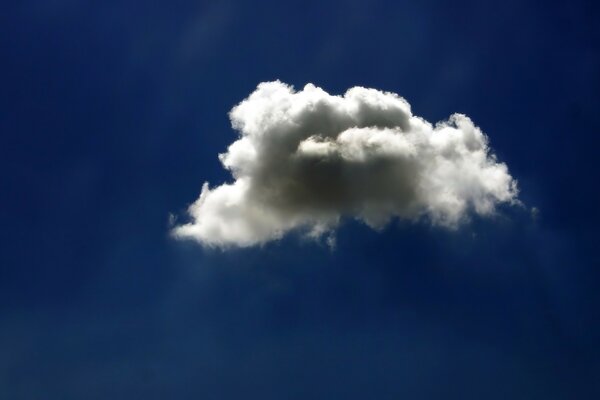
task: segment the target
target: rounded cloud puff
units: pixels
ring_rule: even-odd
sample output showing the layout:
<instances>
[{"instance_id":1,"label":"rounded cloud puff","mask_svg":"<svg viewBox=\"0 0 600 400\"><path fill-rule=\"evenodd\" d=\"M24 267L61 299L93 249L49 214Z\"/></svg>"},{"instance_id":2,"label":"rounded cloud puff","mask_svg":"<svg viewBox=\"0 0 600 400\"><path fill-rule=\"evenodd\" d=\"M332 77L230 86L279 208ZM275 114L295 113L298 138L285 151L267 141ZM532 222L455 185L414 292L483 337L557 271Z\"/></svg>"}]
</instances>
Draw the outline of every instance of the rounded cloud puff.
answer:
<instances>
[{"instance_id":1,"label":"rounded cloud puff","mask_svg":"<svg viewBox=\"0 0 600 400\"><path fill-rule=\"evenodd\" d=\"M176 227L173 233L178 237L188 237L210 246L251 246L280 238L291 230L302 229L314 238L333 232L342 217L353 217L376 229L382 227L393 218L422 219L436 225L455 227L471 212L490 216L500 202L516 202L517 187L505 164L498 162L490 150L486 137L466 115L454 114L446 121L434 125L412 114L410 104L397 94L359 87L350 88L343 96L333 96L309 83L298 93L289 85L275 81L261 83L251 95L231 110L229 116L240 137L219 158L236 180L211 189L205 182L199 199L188 208L193 222Z\"/></svg>"}]
</instances>

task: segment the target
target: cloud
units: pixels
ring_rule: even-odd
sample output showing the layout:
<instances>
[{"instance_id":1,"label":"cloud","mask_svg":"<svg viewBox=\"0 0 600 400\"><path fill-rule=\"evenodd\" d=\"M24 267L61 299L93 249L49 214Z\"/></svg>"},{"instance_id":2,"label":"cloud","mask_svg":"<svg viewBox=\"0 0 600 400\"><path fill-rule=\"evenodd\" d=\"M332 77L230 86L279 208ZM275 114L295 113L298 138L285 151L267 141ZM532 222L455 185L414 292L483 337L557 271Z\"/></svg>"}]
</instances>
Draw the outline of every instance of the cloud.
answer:
<instances>
[{"instance_id":1,"label":"cloud","mask_svg":"<svg viewBox=\"0 0 600 400\"><path fill-rule=\"evenodd\" d=\"M344 216L355 218L379 230L394 218L426 221L432 224L454 228L467 219L469 214L492 215L500 202L517 203L517 186L504 163L498 162L488 146L488 139L466 115L456 114L434 125L413 114L407 101L397 94L359 87L350 88L343 96L334 96L311 84L298 91L279 81L260 83L253 93L230 111L231 126L241 134L218 159L233 175L234 181L212 188L205 182L199 198L189 208L191 222L174 228L175 237L194 239L207 246L251 246L278 239L291 230L301 230L315 238L331 234Z\"/></svg>"}]
</instances>

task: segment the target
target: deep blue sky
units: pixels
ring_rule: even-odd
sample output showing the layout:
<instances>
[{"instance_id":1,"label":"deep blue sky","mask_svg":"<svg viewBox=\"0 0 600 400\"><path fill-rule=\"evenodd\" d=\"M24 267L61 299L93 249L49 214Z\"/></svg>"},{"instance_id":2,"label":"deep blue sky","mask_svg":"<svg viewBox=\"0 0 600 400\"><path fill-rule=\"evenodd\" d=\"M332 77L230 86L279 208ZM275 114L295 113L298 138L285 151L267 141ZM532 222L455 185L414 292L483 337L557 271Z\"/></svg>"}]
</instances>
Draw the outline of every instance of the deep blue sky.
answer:
<instances>
[{"instance_id":1,"label":"deep blue sky","mask_svg":"<svg viewBox=\"0 0 600 400\"><path fill-rule=\"evenodd\" d=\"M81 2L65 0L42 0L5 3L0 14L0 184L0 399L589 399L600 398L600 262L597 249L600 79L600 30L595 2L473 1L238 2L158 1ZM308 81L338 95L355 84L396 92L411 102L414 113L434 122L459 111L468 115L490 136L492 147L520 184L522 202L541 211L535 220L526 209L504 207L493 220L476 220L456 232L396 222L380 234L350 220L341 228L335 252L293 236L261 248L220 252L168 238L168 213L182 214L206 180L216 185L231 178L216 158L237 135L229 126L227 111L251 92L259 82L275 78L302 88Z\"/></svg>"}]
</instances>

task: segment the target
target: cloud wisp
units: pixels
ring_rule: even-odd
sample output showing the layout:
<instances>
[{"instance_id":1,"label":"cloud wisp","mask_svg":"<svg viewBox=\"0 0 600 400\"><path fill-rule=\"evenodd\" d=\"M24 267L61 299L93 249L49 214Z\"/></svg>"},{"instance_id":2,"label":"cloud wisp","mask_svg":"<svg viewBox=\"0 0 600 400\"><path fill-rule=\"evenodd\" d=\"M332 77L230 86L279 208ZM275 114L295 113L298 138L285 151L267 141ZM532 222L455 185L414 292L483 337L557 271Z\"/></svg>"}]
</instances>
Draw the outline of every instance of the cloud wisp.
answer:
<instances>
[{"instance_id":1,"label":"cloud wisp","mask_svg":"<svg viewBox=\"0 0 600 400\"><path fill-rule=\"evenodd\" d=\"M241 134L219 158L235 180L212 188L205 182L199 198L188 209L192 222L173 228L175 237L194 239L207 246L251 246L278 239L288 232L299 230L314 238L332 234L343 217L355 218L375 229L383 228L392 218L427 221L432 224L454 228L467 219L469 214L492 215L500 202L517 203L517 186L506 165L498 161L491 151L487 138L466 115L458 114L434 125L413 114L407 101L394 93L359 87L350 88L343 96L334 96L311 84L298 91L279 81L260 83L253 93L230 111L231 126Z\"/></svg>"}]
</instances>

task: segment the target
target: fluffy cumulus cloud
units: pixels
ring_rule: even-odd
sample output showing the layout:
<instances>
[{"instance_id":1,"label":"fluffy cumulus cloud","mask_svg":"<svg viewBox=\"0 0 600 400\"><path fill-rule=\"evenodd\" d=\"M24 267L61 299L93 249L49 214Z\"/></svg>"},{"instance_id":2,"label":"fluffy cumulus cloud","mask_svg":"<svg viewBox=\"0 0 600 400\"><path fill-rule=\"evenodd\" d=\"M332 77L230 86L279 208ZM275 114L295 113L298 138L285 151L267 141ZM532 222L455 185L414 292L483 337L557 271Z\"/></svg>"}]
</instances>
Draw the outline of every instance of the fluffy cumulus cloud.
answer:
<instances>
[{"instance_id":1,"label":"fluffy cumulus cloud","mask_svg":"<svg viewBox=\"0 0 600 400\"><path fill-rule=\"evenodd\" d=\"M470 214L491 215L499 203L516 202L517 187L505 164L498 161L491 152L487 138L468 116L456 114L434 125L413 114L407 101L397 94L359 87L350 88L343 96L332 95L309 83L300 92L279 81L261 83L251 95L233 108L229 114L233 127L240 135L218 159L233 175L233 182L211 188L206 182L199 197L189 208L191 223L175 227L174 234L178 237L194 239L208 246L250 246L278 239L289 231L299 230L313 237L330 236L343 217L355 218L375 229L381 228L393 218L427 221L432 224L455 228Z\"/></svg>"}]
</instances>

